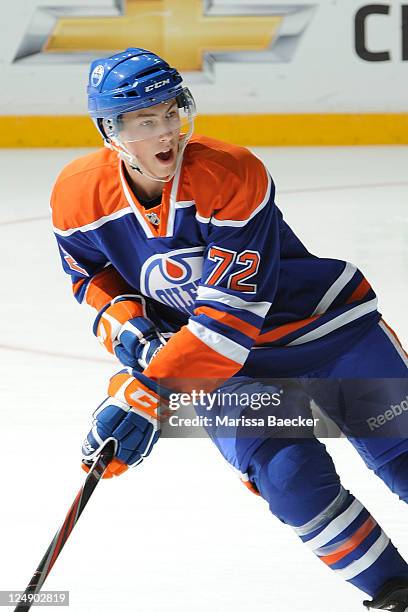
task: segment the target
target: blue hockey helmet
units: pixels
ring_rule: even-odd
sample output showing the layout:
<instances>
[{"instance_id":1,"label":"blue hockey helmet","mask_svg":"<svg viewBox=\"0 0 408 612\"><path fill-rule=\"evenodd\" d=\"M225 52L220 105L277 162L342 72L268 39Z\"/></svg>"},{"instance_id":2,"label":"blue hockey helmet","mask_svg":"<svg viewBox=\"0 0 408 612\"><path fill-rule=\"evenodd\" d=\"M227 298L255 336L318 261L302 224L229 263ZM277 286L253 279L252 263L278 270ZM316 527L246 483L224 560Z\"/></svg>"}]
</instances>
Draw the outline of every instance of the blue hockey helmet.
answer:
<instances>
[{"instance_id":1,"label":"blue hockey helmet","mask_svg":"<svg viewBox=\"0 0 408 612\"><path fill-rule=\"evenodd\" d=\"M182 77L176 69L170 67L167 62L152 52L141 48L128 48L123 52L104 58L98 59L91 63L88 88L88 109L92 119L116 117L120 114L154 105L176 97L183 92Z\"/></svg>"}]
</instances>

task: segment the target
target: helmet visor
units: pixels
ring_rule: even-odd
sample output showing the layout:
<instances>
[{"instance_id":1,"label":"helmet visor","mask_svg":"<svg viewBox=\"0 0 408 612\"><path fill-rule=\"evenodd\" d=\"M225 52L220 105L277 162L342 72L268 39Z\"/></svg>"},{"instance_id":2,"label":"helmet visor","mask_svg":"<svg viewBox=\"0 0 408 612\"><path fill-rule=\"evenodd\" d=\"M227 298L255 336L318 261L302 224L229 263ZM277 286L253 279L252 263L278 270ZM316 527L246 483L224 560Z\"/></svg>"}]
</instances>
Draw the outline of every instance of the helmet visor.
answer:
<instances>
[{"instance_id":1,"label":"helmet visor","mask_svg":"<svg viewBox=\"0 0 408 612\"><path fill-rule=\"evenodd\" d=\"M156 138L165 134L171 133L179 135L187 134L190 128L192 120L196 114L196 109L193 97L188 89L184 88L182 92L177 96L153 106L121 114L117 117L104 120L104 127L109 137L118 139L121 143L126 144Z\"/></svg>"}]
</instances>

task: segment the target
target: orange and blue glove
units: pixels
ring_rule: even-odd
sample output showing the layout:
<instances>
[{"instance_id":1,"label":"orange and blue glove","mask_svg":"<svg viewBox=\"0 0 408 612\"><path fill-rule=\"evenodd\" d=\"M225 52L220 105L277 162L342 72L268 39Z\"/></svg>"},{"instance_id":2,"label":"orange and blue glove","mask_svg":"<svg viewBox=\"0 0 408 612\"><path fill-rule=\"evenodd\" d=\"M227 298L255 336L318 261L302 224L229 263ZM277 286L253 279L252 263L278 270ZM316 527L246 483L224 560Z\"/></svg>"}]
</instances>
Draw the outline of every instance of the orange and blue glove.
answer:
<instances>
[{"instance_id":1,"label":"orange and blue glove","mask_svg":"<svg viewBox=\"0 0 408 612\"><path fill-rule=\"evenodd\" d=\"M82 459L84 471L89 471L95 459L110 439L115 442L115 454L103 477L108 479L114 475L118 476L130 467L134 467L140 464L145 457L149 455L160 434L160 420L166 412L168 392L161 388L153 381L138 371L133 370L131 375L127 370L123 370L111 377L108 391L109 396L97 409L93 415L93 425L82 445Z\"/></svg>"},{"instance_id":2,"label":"orange and blue glove","mask_svg":"<svg viewBox=\"0 0 408 612\"><path fill-rule=\"evenodd\" d=\"M108 351L115 355L123 365L142 371L165 344L165 340L150 319L144 316L144 309L143 298L138 296L124 295L115 298L99 311L94 323L93 330L99 341L106 347Z\"/></svg>"}]
</instances>

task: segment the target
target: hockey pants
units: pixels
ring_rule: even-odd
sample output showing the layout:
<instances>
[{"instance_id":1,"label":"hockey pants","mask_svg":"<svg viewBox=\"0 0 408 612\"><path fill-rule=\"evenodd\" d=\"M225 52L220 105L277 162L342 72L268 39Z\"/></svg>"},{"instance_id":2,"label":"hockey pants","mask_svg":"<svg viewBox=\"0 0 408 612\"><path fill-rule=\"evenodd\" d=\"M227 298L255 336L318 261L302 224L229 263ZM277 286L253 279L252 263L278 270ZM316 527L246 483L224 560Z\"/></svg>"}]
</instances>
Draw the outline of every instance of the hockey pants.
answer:
<instances>
[{"instance_id":1,"label":"hockey pants","mask_svg":"<svg viewBox=\"0 0 408 612\"><path fill-rule=\"evenodd\" d=\"M395 577L408 577L408 565L367 509L349 492L343 488L333 462L324 445L314 437L300 438L270 438L259 440L234 438L218 437L210 432L212 439L226 459L247 478L269 504L271 512L283 522L291 526L300 538L326 565L340 576L373 597L386 581ZM343 420L357 421L370 403L369 413L376 415L379 423L384 423L379 417L380 411L398 404L403 407L391 420L404 426L396 431L408 431L408 391L407 360L401 347L387 326L381 321L349 352L329 365L302 378L304 397L299 399L306 409L311 399L341 427ZM348 437L370 470L374 471L399 498L408 503L408 437L393 437L386 436L367 438ZM325 395L325 385L316 385L316 379L334 379L339 388ZM377 379L381 379L379 386L371 393L370 384ZM359 389L358 380L369 388ZM346 384L350 379L354 379L354 385Z\"/></svg>"}]
</instances>

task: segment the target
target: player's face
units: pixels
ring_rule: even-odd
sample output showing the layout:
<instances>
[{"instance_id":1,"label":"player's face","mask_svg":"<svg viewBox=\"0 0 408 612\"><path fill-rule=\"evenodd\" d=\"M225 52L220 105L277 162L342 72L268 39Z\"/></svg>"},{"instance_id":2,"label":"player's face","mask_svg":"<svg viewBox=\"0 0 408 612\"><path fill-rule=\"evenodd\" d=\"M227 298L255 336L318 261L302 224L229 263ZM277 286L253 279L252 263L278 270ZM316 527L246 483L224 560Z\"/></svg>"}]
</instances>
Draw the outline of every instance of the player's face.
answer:
<instances>
[{"instance_id":1,"label":"player's face","mask_svg":"<svg viewBox=\"0 0 408 612\"><path fill-rule=\"evenodd\" d=\"M178 107L175 99L152 107L131 112L123 115L120 136L126 147L137 159L141 166L151 174L159 178L165 178L174 172L177 161L181 124Z\"/></svg>"}]
</instances>

